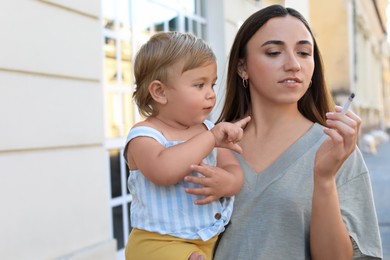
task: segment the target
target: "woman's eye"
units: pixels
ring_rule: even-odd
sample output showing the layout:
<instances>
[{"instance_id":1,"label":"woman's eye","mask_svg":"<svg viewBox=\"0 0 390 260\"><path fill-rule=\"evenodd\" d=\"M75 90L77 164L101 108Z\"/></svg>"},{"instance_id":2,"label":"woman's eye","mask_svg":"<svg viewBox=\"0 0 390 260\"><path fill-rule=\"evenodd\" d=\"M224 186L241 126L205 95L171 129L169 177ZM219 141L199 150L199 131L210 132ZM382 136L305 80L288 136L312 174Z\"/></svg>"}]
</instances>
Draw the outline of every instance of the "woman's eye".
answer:
<instances>
[{"instance_id":1,"label":"woman's eye","mask_svg":"<svg viewBox=\"0 0 390 260\"><path fill-rule=\"evenodd\" d=\"M274 51L270 52L267 52L267 55L270 56L276 56L280 54L280 52Z\"/></svg>"},{"instance_id":2,"label":"woman's eye","mask_svg":"<svg viewBox=\"0 0 390 260\"><path fill-rule=\"evenodd\" d=\"M300 51L297 53L301 56L311 56L311 54L305 51Z\"/></svg>"}]
</instances>

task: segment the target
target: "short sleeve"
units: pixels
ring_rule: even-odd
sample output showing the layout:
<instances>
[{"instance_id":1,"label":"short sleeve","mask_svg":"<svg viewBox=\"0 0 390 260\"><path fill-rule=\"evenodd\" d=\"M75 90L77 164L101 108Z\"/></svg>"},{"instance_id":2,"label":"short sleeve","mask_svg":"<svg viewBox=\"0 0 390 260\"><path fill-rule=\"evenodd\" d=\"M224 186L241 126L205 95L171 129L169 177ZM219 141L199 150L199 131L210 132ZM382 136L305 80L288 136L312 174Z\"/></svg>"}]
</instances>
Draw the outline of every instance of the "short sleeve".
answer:
<instances>
[{"instance_id":1,"label":"short sleeve","mask_svg":"<svg viewBox=\"0 0 390 260\"><path fill-rule=\"evenodd\" d=\"M212 121L206 120L205 119L204 124L208 130L210 130L215 126L214 123L210 122Z\"/></svg>"},{"instance_id":2,"label":"short sleeve","mask_svg":"<svg viewBox=\"0 0 390 260\"><path fill-rule=\"evenodd\" d=\"M353 259L382 259L382 249L378 223L372 190L370 177L366 166L358 148L344 164L339 174L349 176L346 178L340 178L339 180L338 190L341 212L353 244L354 250L354 254Z\"/></svg>"},{"instance_id":3,"label":"short sleeve","mask_svg":"<svg viewBox=\"0 0 390 260\"><path fill-rule=\"evenodd\" d=\"M126 140L126 143L124 149L123 155L125 159L126 163L127 161L127 157L126 155L129 142L133 139L137 137L149 137L154 139L163 145L167 142L166 138L164 137L162 133L153 128L144 126L140 126L133 128L130 130Z\"/></svg>"}]
</instances>

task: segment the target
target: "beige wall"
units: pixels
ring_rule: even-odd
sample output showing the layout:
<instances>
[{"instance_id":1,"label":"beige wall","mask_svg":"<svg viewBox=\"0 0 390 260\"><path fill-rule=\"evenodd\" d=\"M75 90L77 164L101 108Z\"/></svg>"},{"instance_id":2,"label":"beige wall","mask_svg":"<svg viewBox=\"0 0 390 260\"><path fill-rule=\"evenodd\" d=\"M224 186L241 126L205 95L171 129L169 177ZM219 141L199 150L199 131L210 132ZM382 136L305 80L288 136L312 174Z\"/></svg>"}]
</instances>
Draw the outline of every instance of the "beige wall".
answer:
<instances>
[{"instance_id":1,"label":"beige wall","mask_svg":"<svg viewBox=\"0 0 390 260\"><path fill-rule=\"evenodd\" d=\"M326 79L332 90L342 89L349 90L351 86L350 77L349 43L348 22L348 11L345 1L335 0L330 0L326 1L311 1L310 14L312 28L322 55L325 67ZM330 14L331 14L332 19L328 19Z\"/></svg>"},{"instance_id":2,"label":"beige wall","mask_svg":"<svg viewBox=\"0 0 390 260\"><path fill-rule=\"evenodd\" d=\"M14 0L0 2L0 29L1 35L0 62L0 202L1 207L0 222L0 259L52 259L64 257L68 259L96 259L96 254L101 259L115 259L115 241L111 239L108 194L107 158L103 145L104 140L102 74L102 42L100 17L100 1L52 1Z\"/></svg>"}]
</instances>

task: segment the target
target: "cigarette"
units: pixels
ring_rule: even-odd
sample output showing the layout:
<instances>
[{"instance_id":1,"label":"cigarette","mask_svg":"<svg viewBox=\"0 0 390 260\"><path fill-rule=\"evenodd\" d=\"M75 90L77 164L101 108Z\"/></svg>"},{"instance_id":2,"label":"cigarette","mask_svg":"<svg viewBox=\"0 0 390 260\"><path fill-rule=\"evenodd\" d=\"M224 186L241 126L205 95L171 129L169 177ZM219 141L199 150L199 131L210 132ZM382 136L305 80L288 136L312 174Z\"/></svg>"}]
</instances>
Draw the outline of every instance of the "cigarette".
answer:
<instances>
[{"instance_id":1,"label":"cigarette","mask_svg":"<svg viewBox=\"0 0 390 260\"><path fill-rule=\"evenodd\" d=\"M346 113L348 110L354 97L355 97L355 94L353 93L352 92L348 99L346 103L344 105L342 109L342 113Z\"/></svg>"}]
</instances>

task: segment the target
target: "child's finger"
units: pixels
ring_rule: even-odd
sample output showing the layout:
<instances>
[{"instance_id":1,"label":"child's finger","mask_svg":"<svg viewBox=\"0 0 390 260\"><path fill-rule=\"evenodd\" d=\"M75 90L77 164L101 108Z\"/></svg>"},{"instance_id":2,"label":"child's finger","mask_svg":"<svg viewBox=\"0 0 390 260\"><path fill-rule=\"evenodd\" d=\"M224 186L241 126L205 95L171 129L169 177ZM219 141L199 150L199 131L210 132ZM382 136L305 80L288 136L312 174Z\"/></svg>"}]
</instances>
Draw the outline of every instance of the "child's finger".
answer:
<instances>
[{"instance_id":1,"label":"child's finger","mask_svg":"<svg viewBox=\"0 0 390 260\"><path fill-rule=\"evenodd\" d=\"M244 118L239 120L238 122L237 120L234 124L242 128L244 128L251 119L251 118L252 117L248 116Z\"/></svg>"},{"instance_id":2,"label":"child's finger","mask_svg":"<svg viewBox=\"0 0 390 260\"><path fill-rule=\"evenodd\" d=\"M240 154L242 153L242 150L241 146L240 146L236 143L230 143L224 148L227 148Z\"/></svg>"}]
</instances>

